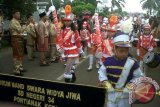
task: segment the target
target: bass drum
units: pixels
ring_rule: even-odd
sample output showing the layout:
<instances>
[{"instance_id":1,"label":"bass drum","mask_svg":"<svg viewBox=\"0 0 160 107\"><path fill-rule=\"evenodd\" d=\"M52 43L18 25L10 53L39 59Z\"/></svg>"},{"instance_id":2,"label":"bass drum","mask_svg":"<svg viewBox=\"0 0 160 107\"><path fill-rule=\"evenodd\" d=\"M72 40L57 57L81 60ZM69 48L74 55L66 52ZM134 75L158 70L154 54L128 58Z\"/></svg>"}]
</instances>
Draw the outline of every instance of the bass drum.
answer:
<instances>
[{"instance_id":1,"label":"bass drum","mask_svg":"<svg viewBox=\"0 0 160 107\"><path fill-rule=\"evenodd\" d=\"M160 56L157 56L159 55L153 52L147 52L144 57L143 60L144 63L147 64L148 67L152 68L156 68L160 63Z\"/></svg>"}]
</instances>

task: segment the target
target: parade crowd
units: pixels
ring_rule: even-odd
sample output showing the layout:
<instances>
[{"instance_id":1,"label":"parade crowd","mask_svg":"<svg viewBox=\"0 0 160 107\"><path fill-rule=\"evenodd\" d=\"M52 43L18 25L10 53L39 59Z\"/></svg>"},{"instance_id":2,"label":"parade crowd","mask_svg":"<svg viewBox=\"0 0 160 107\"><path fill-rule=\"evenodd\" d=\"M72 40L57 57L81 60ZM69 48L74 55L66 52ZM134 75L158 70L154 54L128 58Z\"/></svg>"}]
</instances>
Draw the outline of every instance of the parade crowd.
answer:
<instances>
[{"instance_id":1,"label":"parade crowd","mask_svg":"<svg viewBox=\"0 0 160 107\"><path fill-rule=\"evenodd\" d=\"M46 12L39 13L40 20L36 23L32 14L27 14L27 23L23 27L20 23L20 10L13 10L12 15L12 19L10 23L9 29L11 34L11 40L13 55L13 71L15 75L22 76L25 70L22 63L24 55L23 52L23 38L26 31L27 37L27 41L26 45L27 51L27 57L29 61L35 60L35 49L39 54L39 64L41 67L50 65L50 63L56 63L60 60L65 62L64 76L65 82L76 82L75 66L81 58L88 58L89 60L88 68L85 70L92 71L94 64L98 70L99 78L99 86L107 87L108 90L115 88L119 89L124 87L128 89L132 87L131 83L135 78L146 75L145 73L148 67L143 60L146 53L154 51L158 55L160 51L159 47L160 29L160 24L157 17L147 17L145 16L142 20L139 16L129 17L131 16L122 17L112 14L108 17L101 17L96 13L93 15L85 15L82 17L77 17L70 11L66 11L65 15L64 17L58 16L51 14L50 15ZM108 107L130 107L126 106L128 100L123 98L128 97L123 93L116 92L108 95L110 99L108 102ZM0 18L0 42L3 35L3 30L1 26L3 26L3 15L1 11ZM133 51L132 49L133 45L136 49L137 59L133 58ZM53 7L48 10L52 13L56 10ZM115 99L121 97L124 99L115 100ZM69 5L67 8L71 8ZM114 105L118 104L119 106Z\"/></svg>"}]
</instances>

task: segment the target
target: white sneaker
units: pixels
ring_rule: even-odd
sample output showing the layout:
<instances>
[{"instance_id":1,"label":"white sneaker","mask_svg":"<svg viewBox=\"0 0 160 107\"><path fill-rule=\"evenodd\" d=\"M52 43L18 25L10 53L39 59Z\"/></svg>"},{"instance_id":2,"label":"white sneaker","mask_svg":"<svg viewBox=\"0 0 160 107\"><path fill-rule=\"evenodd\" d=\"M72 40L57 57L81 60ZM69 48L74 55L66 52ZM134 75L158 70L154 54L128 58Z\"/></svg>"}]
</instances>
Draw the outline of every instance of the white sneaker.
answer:
<instances>
[{"instance_id":1,"label":"white sneaker","mask_svg":"<svg viewBox=\"0 0 160 107\"><path fill-rule=\"evenodd\" d=\"M83 56L83 59L86 59L86 56Z\"/></svg>"},{"instance_id":2,"label":"white sneaker","mask_svg":"<svg viewBox=\"0 0 160 107\"><path fill-rule=\"evenodd\" d=\"M71 69L74 70L77 68L73 65Z\"/></svg>"},{"instance_id":3,"label":"white sneaker","mask_svg":"<svg viewBox=\"0 0 160 107\"><path fill-rule=\"evenodd\" d=\"M99 69L99 64L96 64L96 68Z\"/></svg>"},{"instance_id":4,"label":"white sneaker","mask_svg":"<svg viewBox=\"0 0 160 107\"><path fill-rule=\"evenodd\" d=\"M91 64L88 68L88 71L92 70L92 66Z\"/></svg>"}]
</instances>

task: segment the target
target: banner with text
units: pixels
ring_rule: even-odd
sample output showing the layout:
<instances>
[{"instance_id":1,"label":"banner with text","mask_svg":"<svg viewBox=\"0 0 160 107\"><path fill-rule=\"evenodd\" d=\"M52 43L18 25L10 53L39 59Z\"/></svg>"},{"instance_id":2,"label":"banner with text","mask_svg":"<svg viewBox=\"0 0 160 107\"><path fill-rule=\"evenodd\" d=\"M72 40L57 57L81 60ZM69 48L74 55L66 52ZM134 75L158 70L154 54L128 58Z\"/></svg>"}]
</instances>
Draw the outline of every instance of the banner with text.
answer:
<instances>
[{"instance_id":1,"label":"banner with text","mask_svg":"<svg viewBox=\"0 0 160 107\"><path fill-rule=\"evenodd\" d=\"M0 100L6 101L10 101L26 105L26 106L39 107L104 107L105 99L105 95L106 93L105 89L95 87L87 86L72 84L68 84L56 82L49 81L45 80L33 79L25 77L20 77L4 74L0 74Z\"/></svg>"}]
</instances>

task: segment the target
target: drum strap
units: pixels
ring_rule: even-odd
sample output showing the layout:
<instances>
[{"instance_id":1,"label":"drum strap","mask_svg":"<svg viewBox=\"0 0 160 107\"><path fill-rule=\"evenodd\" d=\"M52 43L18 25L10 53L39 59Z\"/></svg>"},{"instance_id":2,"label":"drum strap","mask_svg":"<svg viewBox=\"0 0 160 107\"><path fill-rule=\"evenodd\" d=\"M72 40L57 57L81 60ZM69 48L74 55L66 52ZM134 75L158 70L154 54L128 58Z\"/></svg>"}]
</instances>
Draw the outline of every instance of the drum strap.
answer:
<instances>
[{"instance_id":1,"label":"drum strap","mask_svg":"<svg viewBox=\"0 0 160 107\"><path fill-rule=\"evenodd\" d=\"M73 32L71 29L66 35L63 40L63 42L67 42L65 41L67 40L72 36Z\"/></svg>"}]
</instances>

